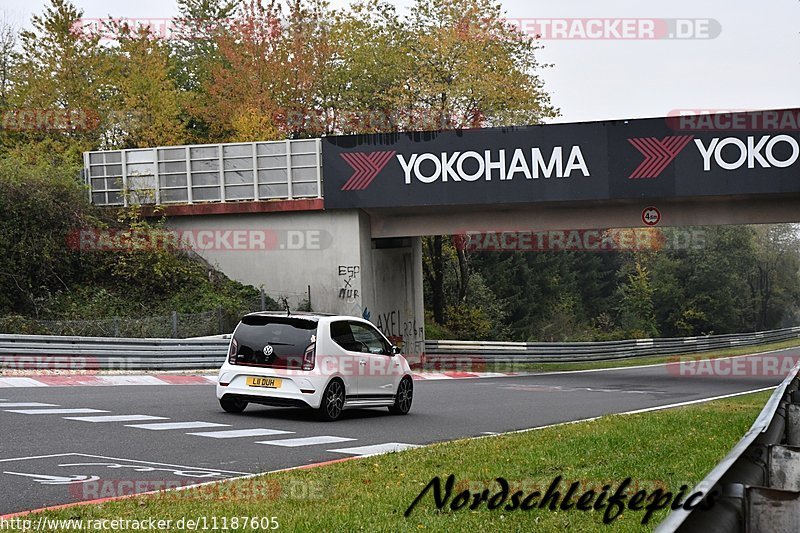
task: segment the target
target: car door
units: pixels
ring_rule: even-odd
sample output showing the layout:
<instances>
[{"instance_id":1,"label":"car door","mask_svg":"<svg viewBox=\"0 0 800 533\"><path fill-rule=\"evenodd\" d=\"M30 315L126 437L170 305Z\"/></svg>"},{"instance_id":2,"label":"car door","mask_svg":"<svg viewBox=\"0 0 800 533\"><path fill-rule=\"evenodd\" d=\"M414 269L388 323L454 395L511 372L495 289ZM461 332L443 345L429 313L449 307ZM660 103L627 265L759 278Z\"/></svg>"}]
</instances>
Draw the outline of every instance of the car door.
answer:
<instances>
[{"instance_id":1,"label":"car door","mask_svg":"<svg viewBox=\"0 0 800 533\"><path fill-rule=\"evenodd\" d=\"M393 366L399 362L393 355L391 346L372 324L352 321L349 324L358 353L357 357L358 365L358 396L360 400L390 400L394 394Z\"/></svg>"},{"instance_id":2,"label":"car door","mask_svg":"<svg viewBox=\"0 0 800 533\"><path fill-rule=\"evenodd\" d=\"M347 401L351 400L358 396L359 392L358 380L359 376L359 364L362 354L353 337L349 322L345 320L339 320L329 323L330 339L339 348L340 353L325 354L324 363L325 372L330 373L335 370L341 375L345 382Z\"/></svg>"}]
</instances>

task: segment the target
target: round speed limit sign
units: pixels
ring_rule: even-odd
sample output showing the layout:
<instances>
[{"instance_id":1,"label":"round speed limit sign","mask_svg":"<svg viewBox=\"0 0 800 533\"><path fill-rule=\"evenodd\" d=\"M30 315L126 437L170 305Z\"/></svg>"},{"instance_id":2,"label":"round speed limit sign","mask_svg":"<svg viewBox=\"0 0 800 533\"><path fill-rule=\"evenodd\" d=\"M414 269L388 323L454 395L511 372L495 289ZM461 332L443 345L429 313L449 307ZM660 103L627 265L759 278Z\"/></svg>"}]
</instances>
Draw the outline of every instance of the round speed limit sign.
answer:
<instances>
[{"instance_id":1,"label":"round speed limit sign","mask_svg":"<svg viewBox=\"0 0 800 533\"><path fill-rule=\"evenodd\" d=\"M645 225L650 226L654 226L658 224L661 219L661 215L659 210L655 207L646 207L642 212L642 220Z\"/></svg>"}]
</instances>

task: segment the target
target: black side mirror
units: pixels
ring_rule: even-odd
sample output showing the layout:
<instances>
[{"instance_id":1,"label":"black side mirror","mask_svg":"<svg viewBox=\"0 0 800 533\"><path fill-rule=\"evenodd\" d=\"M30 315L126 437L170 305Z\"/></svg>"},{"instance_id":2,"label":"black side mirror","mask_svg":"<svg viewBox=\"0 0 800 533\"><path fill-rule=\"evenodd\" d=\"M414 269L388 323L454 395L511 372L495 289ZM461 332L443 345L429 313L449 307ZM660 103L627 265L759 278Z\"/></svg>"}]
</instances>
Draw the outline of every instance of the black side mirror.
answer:
<instances>
[{"instance_id":1,"label":"black side mirror","mask_svg":"<svg viewBox=\"0 0 800 533\"><path fill-rule=\"evenodd\" d=\"M392 346L392 355L400 355L402 352L400 348L396 346Z\"/></svg>"}]
</instances>

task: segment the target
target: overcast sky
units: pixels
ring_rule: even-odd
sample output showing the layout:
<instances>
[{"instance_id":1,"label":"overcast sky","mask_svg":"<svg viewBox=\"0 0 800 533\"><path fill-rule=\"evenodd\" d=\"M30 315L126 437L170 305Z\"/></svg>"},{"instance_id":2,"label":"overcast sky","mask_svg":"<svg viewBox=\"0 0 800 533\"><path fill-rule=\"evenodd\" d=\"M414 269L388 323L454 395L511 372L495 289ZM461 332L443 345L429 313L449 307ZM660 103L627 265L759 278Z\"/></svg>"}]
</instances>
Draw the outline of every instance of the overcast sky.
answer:
<instances>
[{"instance_id":1,"label":"overcast sky","mask_svg":"<svg viewBox=\"0 0 800 533\"><path fill-rule=\"evenodd\" d=\"M800 0L770 0L763 2L748 0L567 0L502 0L509 19L631 18L710 19L721 28L719 35L712 39L601 40L547 39L539 56L542 62L555 64L542 74L554 103L562 112L559 122L657 116L664 116L677 109L756 109L800 107L797 94L800 83ZM176 4L167 0L75 0L87 18L103 17L166 18L177 14ZM27 25L31 15L42 11L45 0L3 0L2 9L9 18L21 25ZM411 4L411 0L392 0L402 10ZM348 5L348 0L332 0L334 6Z\"/></svg>"}]
</instances>

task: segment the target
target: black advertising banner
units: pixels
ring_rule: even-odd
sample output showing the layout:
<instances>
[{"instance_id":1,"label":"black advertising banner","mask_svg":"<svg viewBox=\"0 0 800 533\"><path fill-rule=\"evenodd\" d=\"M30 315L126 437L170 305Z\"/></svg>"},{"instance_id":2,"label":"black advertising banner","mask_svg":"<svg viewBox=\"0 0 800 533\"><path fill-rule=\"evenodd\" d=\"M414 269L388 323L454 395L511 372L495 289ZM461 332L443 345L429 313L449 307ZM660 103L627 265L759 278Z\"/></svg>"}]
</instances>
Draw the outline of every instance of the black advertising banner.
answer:
<instances>
[{"instance_id":1,"label":"black advertising banner","mask_svg":"<svg viewBox=\"0 0 800 533\"><path fill-rule=\"evenodd\" d=\"M436 132L419 132L329 137L323 139L324 202L326 208L369 208L651 199L800 193L800 110L745 112L600 122Z\"/></svg>"}]
</instances>

